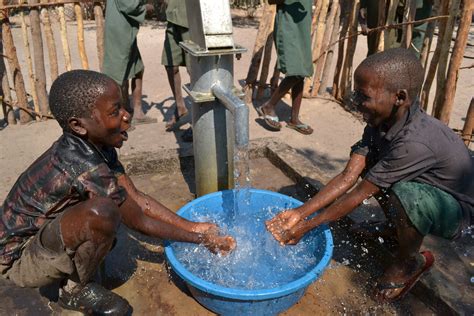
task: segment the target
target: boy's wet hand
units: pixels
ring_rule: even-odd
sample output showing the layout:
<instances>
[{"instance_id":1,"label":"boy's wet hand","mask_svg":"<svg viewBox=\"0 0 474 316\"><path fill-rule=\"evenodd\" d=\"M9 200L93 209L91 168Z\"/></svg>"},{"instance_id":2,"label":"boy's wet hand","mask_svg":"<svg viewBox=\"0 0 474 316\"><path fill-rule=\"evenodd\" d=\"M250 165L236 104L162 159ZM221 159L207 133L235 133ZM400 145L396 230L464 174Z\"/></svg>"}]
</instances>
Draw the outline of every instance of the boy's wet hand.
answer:
<instances>
[{"instance_id":1,"label":"boy's wet hand","mask_svg":"<svg viewBox=\"0 0 474 316\"><path fill-rule=\"evenodd\" d=\"M279 232L286 230L289 230L294 227L297 223L301 221L301 215L299 211L293 210L287 210L278 214L270 220L266 222L266 226L269 231L274 235Z\"/></svg>"},{"instance_id":2,"label":"boy's wet hand","mask_svg":"<svg viewBox=\"0 0 474 316\"><path fill-rule=\"evenodd\" d=\"M226 236L210 235L209 234L204 236L204 241L203 243L206 248L210 251L215 254L218 254L225 255L232 251L236 246L236 242L234 238L230 236Z\"/></svg>"},{"instance_id":3,"label":"boy's wet hand","mask_svg":"<svg viewBox=\"0 0 474 316\"><path fill-rule=\"evenodd\" d=\"M192 232L197 233L205 234L216 235L219 233L219 228L216 224L212 223L205 222L201 223L195 223L194 227L192 228Z\"/></svg>"}]
</instances>

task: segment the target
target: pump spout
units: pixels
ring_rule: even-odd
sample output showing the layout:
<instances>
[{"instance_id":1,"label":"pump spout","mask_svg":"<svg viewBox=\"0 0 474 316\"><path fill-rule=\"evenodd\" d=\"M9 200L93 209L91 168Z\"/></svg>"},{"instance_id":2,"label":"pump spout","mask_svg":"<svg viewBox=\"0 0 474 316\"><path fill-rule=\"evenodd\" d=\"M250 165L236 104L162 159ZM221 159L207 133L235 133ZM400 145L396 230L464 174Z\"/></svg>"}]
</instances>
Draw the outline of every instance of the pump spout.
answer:
<instances>
[{"instance_id":1,"label":"pump spout","mask_svg":"<svg viewBox=\"0 0 474 316\"><path fill-rule=\"evenodd\" d=\"M233 116L234 125L235 141L235 146L238 148L244 148L248 146L249 138L249 110L245 103L240 99L236 96L228 89L223 88L221 83L217 82L211 87L211 91L215 96L225 107Z\"/></svg>"}]
</instances>

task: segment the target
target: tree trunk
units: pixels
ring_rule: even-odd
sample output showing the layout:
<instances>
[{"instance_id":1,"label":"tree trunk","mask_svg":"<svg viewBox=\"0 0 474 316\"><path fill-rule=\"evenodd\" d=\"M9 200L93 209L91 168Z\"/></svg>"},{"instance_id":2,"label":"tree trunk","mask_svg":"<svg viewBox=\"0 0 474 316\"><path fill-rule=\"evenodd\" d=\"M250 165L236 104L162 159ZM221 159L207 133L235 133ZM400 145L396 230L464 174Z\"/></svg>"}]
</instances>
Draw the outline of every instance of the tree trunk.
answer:
<instances>
[{"instance_id":1,"label":"tree trunk","mask_svg":"<svg viewBox=\"0 0 474 316\"><path fill-rule=\"evenodd\" d=\"M337 46L333 45L328 49L324 67L321 78L321 82L319 90L319 94L321 95L326 93L331 81L330 72L331 72L334 55L334 51ZM332 33L330 42L331 44L336 42L339 34L340 18L341 9L339 1L336 0L332 3L337 3L337 10L336 15L334 19L334 24L332 29Z\"/></svg>"},{"instance_id":2,"label":"tree trunk","mask_svg":"<svg viewBox=\"0 0 474 316\"><path fill-rule=\"evenodd\" d=\"M445 91L441 96L439 109L437 117L443 122L448 125L449 123L451 113L453 106L459 70L462 62L465 49L466 46L472 19L473 7L473 0L464 0L462 13L451 58L446 81Z\"/></svg>"},{"instance_id":3,"label":"tree trunk","mask_svg":"<svg viewBox=\"0 0 474 316\"><path fill-rule=\"evenodd\" d=\"M318 94L321 83L320 79L322 75L323 67L325 64L329 42L330 42L333 28L335 23L336 13L339 7L339 2L340 1L336 0L332 2L330 11L328 16L325 22L324 36L321 42L321 46L317 60L312 60L315 64L313 80L313 87L311 93L312 98Z\"/></svg>"},{"instance_id":4,"label":"tree trunk","mask_svg":"<svg viewBox=\"0 0 474 316\"><path fill-rule=\"evenodd\" d=\"M257 79L263 54L264 46L266 42L268 34L273 30L268 27L272 24L271 21L274 16L274 12L276 12L276 6L265 3L263 10L264 13L261 19L253 51L252 57L247 76L245 82L244 90L245 96L245 103L248 104L252 103L253 92Z\"/></svg>"},{"instance_id":5,"label":"tree trunk","mask_svg":"<svg viewBox=\"0 0 474 316\"><path fill-rule=\"evenodd\" d=\"M80 3L75 3L74 6L75 13L77 25L77 29L78 45L79 53L81 60L83 70L84 69L89 69L88 60L85 47L84 36L84 30L83 19L82 8Z\"/></svg>"},{"instance_id":6,"label":"tree trunk","mask_svg":"<svg viewBox=\"0 0 474 316\"><path fill-rule=\"evenodd\" d=\"M462 132L462 140L463 138L465 144L469 147L470 144L472 140L472 135L474 131L474 98L472 98L470 104L466 117L464 126Z\"/></svg>"},{"instance_id":7,"label":"tree trunk","mask_svg":"<svg viewBox=\"0 0 474 316\"><path fill-rule=\"evenodd\" d=\"M63 51L65 66L66 70L68 71L72 70L72 65L70 51L67 38L67 28L65 14L63 5L61 5L57 7L59 17L60 25L60 29L61 39Z\"/></svg>"},{"instance_id":8,"label":"tree trunk","mask_svg":"<svg viewBox=\"0 0 474 316\"><path fill-rule=\"evenodd\" d=\"M57 58L56 45L52 29L49 12L49 8L42 8L41 11L42 21L48 50L49 63L50 67L51 81L53 83L58 76L58 63ZM47 3L48 0L41 0L41 3Z\"/></svg>"},{"instance_id":9,"label":"tree trunk","mask_svg":"<svg viewBox=\"0 0 474 316\"><path fill-rule=\"evenodd\" d=\"M4 16L4 13L0 11L0 19L2 22L2 38L6 56L9 64L9 68L13 75L13 81L16 94L17 98L17 105L20 109L20 123L23 124L30 122L32 119L32 115L25 111L28 107L28 102L24 82L15 48L10 25L9 21L7 16ZM6 1L3 1L3 5L6 5Z\"/></svg>"},{"instance_id":10,"label":"tree trunk","mask_svg":"<svg viewBox=\"0 0 474 316\"><path fill-rule=\"evenodd\" d=\"M440 114L443 100L442 94L446 93L445 87L446 83L446 73L448 60L452 37L454 26L459 10L460 0L452 0L450 10L449 9L450 14L447 22L446 27L442 41L440 56L438 64L437 77L437 82L435 98L433 105L434 115L436 118L440 118Z\"/></svg>"},{"instance_id":11,"label":"tree trunk","mask_svg":"<svg viewBox=\"0 0 474 316\"><path fill-rule=\"evenodd\" d=\"M41 26L39 12L38 7L31 8L29 13L33 48L33 53L35 70L36 88L37 95L38 97L39 107L41 115L47 115L49 111L48 99L47 95L46 86L46 75L44 61L43 43L42 39ZM29 0L29 4L36 4L40 1L36 0Z\"/></svg>"},{"instance_id":12,"label":"tree trunk","mask_svg":"<svg viewBox=\"0 0 474 316\"><path fill-rule=\"evenodd\" d=\"M315 59L319 56L321 45L322 40L324 35L324 31L328 6L328 0L322 0L316 2L316 7L313 14L312 25L316 22L313 30L312 43L312 58L313 68L314 70ZM311 77L305 78L303 93L303 97L311 97L310 92L313 82L313 78Z\"/></svg>"},{"instance_id":13,"label":"tree trunk","mask_svg":"<svg viewBox=\"0 0 474 316\"><path fill-rule=\"evenodd\" d=\"M36 113L40 113L40 107L37 93L36 82L34 73L33 68L33 62L31 56L29 41L28 35L28 31L23 11L21 11L20 14L22 34L23 39L24 47L25 58L27 62L28 71L31 93L33 101L34 109ZM38 120L41 118L37 115L36 118Z\"/></svg>"},{"instance_id":14,"label":"tree trunk","mask_svg":"<svg viewBox=\"0 0 474 316\"><path fill-rule=\"evenodd\" d=\"M102 71L103 67L104 49L104 20L103 11L100 2L95 2L94 5L94 15L96 23L97 48L98 52L99 66L100 71Z\"/></svg>"}]
</instances>

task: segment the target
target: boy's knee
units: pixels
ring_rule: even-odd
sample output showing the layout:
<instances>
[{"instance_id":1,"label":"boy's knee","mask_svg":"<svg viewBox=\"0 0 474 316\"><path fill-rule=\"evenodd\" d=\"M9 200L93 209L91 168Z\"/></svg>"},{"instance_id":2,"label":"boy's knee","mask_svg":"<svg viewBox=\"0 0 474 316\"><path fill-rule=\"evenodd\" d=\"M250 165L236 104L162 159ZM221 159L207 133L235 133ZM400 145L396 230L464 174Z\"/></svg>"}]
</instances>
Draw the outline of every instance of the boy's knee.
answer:
<instances>
[{"instance_id":1,"label":"boy's knee","mask_svg":"<svg viewBox=\"0 0 474 316\"><path fill-rule=\"evenodd\" d=\"M97 197L91 200L91 205L89 209L89 214L92 218L96 218L101 221L105 225L107 223L116 230L121 220L121 217L119 208L113 200L109 198L103 197Z\"/></svg>"}]
</instances>

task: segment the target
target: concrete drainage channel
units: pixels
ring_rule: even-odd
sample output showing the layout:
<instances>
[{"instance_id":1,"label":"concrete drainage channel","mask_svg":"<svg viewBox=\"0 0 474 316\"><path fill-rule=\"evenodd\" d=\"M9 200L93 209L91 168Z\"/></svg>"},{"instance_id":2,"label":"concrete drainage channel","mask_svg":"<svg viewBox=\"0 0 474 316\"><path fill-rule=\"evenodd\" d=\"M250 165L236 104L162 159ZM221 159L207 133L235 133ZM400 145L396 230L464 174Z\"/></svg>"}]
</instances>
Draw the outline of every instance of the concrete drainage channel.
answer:
<instances>
[{"instance_id":1,"label":"concrete drainage channel","mask_svg":"<svg viewBox=\"0 0 474 316\"><path fill-rule=\"evenodd\" d=\"M324 171L319 169L305 157L289 146L274 138L265 138L250 142L249 151L250 160L266 159L290 179L297 188L292 194L300 200L306 200L317 192L321 186L329 180ZM348 236L347 229L354 221L366 220L370 212L382 212L376 205L369 206L370 211L364 206L354 212L353 216L340 221L332 227L335 237L335 248L333 269L339 265L347 266L354 269L356 274L360 272L367 275L365 291L370 293L370 285L377 274L381 272L381 264L372 262L378 259L365 257L360 249L369 249L373 254L380 253L389 255L387 248L375 241L359 240L355 237ZM409 305L415 300L421 301L436 312L446 314L465 314L472 310L470 305L472 294L468 285L464 293L455 293L456 289L465 286L443 277L446 273L435 266L432 271L417 284L412 291L417 298L407 299L409 303L396 303L394 309L399 310L413 310ZM162 174L172 172L183 172L189 174L187 178L193 178L193 159L192 150L163 150L159 152L147 153L139 153L126 156L121 156L121 160L126 168L128 173L133 176L145 176L151 174ZM337 282L342 280L334 280L327 278L324 282ZM352 239L351 244L358 245L349 247L347 239ZM364 297L364 303L370 302L370 298ZM386 311L391 307L379 307ZM374 311L373 307L367 309ZM192 183L193 179L188 179ZM354 250L353 247L360 250Z\"/></svg>"}]
</instances>

